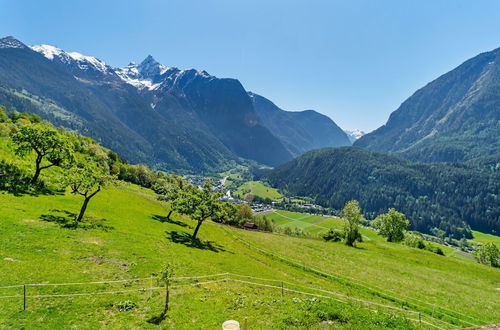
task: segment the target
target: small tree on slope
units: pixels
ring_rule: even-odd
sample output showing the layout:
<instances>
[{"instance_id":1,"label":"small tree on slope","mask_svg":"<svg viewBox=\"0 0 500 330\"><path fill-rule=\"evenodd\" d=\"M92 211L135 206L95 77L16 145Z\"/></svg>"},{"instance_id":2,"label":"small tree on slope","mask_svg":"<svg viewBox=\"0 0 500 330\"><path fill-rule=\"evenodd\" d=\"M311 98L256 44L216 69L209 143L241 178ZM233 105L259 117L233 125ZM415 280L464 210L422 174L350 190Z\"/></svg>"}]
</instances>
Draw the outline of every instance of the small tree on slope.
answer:
<instances>
[{"instance_id":1,"label":"small tree on slope","mask_svg":"<svg viewBox=\"0 0 500 330\"><path fill-rule=\"evenodd\" d=\"M80 195L84 197L84 201L81 207L79 214L75 220L75 225L82 221L90 199L100 192L102 187L106 185L112 178L106 169L99 165L94 161L88 158L86 162L81 162L71 169L69 171L64 182L72 189L72 193Z\"/></svg>"},{"instance_id":2,"label":"small tree on slope","mask_svg":"<svg viewBox=\"0 0 500 330\"><path fill-rule=\"evenodd\" d=\"M209 218L213 217L217 217L222 210L222 202L220 201L221 193L212 193L211 188L212 182L206 181L202 189L192 186L188 186L188 188L180 192L179 197L172 202L174 210L182 214L190 216L194 220L198 222L192 236L193 239L196 239L200 227L203 222Z\"/></svg>"},{"instance_id":3,"label":"small tree on slope","mask_svg":"<svg viewBox=\"0 0 500 330\"><path fill-rule=\"evenodd\" d=\"M397 211L393 208L390 208L388 212L380 215L373 221L372 225L379 230L379 234L386 237L388 242L401 242L404 238L404 234L408 227L410 223L404 214Z\"/></svg>"},{"instance_id":4,"label":"small tree on slope","mask_svg":"<svg viewBox=\"0 0 500 330\"><path fill-rule=\"evenodd\" d=\"M36 183L41 171L53 166L68 167L73 162L73 147L69 139L64 136L55 129L45 124L30 124L22 126L13 136L12 139L15 145L14 152L18 155L24 156L30 154L33 150L36 154L35 165L35 172L30 183ZM46 161L47 165L42 165L42 161Z\"/></svg>"},{"instance_id":5,"label":"small tree on slope","mask_svg":"<svg viewBox=\"0 0 500 330\"><path fill-rule=\"evenodd\" d=\"M355 241L362 241L361 235L359 232L359 225L363 219L359 205L359 204L355 199L346 203L344 207L341 211L341 217L344 221L344 236L345 244L349 246L355 246Z\"/></svg>"},{"instance_id":6,"label":"small tree on slope","mask_svg":"<svg viewBox=\"0 0 500 330\"><path fill-rule=\"evenodd\" d=\"M176 199L180 197L180 193L187 187L187 183L181 178L177 176L171 176L167 179L163 179L158 182L154 185L152 189L154 190L157 195L158 200L162 201L171 202L175 201ZM166 218L169 219L173 211L173 207L171 206Z\"/></svg>"},{"instance_id":7,"label":"small tree on slope","mask_svg":"<svg viewBox=\"0 0 500 330\"><path fill-rule=\"evenodd\" d=\"M165 285L165 301L164 308L160 316L161 320L165 319L166 316L169 309L169 288L171 284L171 280L174 274L173 267L169 264L165 266L165 270L160 273L160 277L159 280L160 284Z\"/></svg>"}]
</instances>

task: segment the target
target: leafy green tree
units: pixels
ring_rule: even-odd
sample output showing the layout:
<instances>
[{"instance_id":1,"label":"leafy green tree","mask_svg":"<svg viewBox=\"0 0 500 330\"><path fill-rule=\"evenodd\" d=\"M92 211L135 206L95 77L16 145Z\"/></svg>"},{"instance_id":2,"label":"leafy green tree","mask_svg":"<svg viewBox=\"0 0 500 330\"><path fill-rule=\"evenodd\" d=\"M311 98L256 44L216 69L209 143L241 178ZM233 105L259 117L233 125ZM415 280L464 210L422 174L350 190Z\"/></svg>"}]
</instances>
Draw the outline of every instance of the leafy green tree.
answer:
<instances>
[{"instance_id":1,"label":"leafy green tree","mask_svg":"<svg viewBox=\"0 0 500 330\"><path fill-rule=\"evenodd\" d=\"M153 186L153 190L156 192L158 200L162 201L171 202L175 200L180 197L181 192L187 187L187 183L181 178L177 176L172 176L167 178L160 180ZM171 207L167 215L167 219L170 219L171 214L173 213L173 207Z\"/></svg>"},{"instance_id":2,"label":"leafy green tree","mask_svg":"<svg viewBox=\"0 0 500 330\"><path fill-rule=\"evenodd\" d=\"M220 201L221 193L212 193L211 188L212 182L206 181L202 189L192 186L188 186L188 188L180 192L179 197L175 199L172 203L174 210L182 214L189 216L194 220L198 222L192 236L193 239L196 239L200 227L205 220L212 217L218 217L222 209L222 202Z\"/></svg>"},{"instance_id":3,"label":"leafy green tree","mask_svg":"<svg viewBox=\"0 0 500 330\"><path fill-rule=\"evenodd\" d=\"M90 199L100 192L102 188L112 180L108 170L93 160L87 157L86 161L79 163L68 171L65 180L66 185L72 189L72 193L80 195L84 197L84 201L80 209L79 214L75 220L75 225L82 221Z\"/></svg>"},{"instance_id":4,"label":"leafy green tree","mask_svg":"<svg viewBox=\"0 0 500 330\"><path fill-rule=\"evenodd\" d=\"M475 251L475 255L479 262L485 264L490 265L494 267L500 267L500 251L496 244L493 243L493 242L489 242L481 246Z\"/></svg>"},{"instance_id":5,"label":"leafy green tree","mask_svg":"<svg viewBox=\"0 0 500 330\"><path fill-rule=\"evenodd\" d=\"M251 208L248 204L240 204L237 206L238 210L237 215L240 219L245 220L249 220L253 219L253 212Z\"/></svg>"},{"instance_id":6,"label":"leafy green tree","mask_svg":"<svg viewBox=\"0 0 500 330\"><path fill-rule=\"evenodd\" d=\"M14 152L18 155L25 156L33 151L36 153L35 168L35 172L30 183L36 183L41 171L53 166L66 167L70 166L73 161L73 146L69 139L61 134L55 129L47 125L41 124L30 124L21 126L19 130L13 135L12 140L15 144ZM46 165L41 164L45 159Z\"/></svg>"},{"instance_id":7,"label":"leafy green tree","mask_svg":"<svg viewBox=\"0 0 500 330\"><path fill-rule=\"evenodd\" d=\"M381 214L372 222L372 226L378 229L380 235L386 237L388 242L399 242L403 240L405 236L405 232L407 229L410 223L404 214L397 211L393 208L390 208L386 214Z\"/></svg>"},{"instance_id":8,"label":"leafy green tree","mask_svg":"<svg viewBox=\"0 0 500 330\"><path fill-rule=\"evenodd\" d=\"M5 106L0 106L0 122L10 122L10 119L7 113Z\"/></svg>"},{"instance_id":9,"label":"leafy green tree","mask_svg":"<svg viewBox=\"0 0 500 330\"><path fill-rule=\"evenodd\" d=\"M347 202L341 211L341 217L344 221L344 232L343 232L345 244L349 246L355 246L355 241L361 241L361 235L359 232L359 224L364 220L361 214L361 210L359 204L355 199L351 201Z\"/></svg>"},{"instance_id":10,"label":"leafy green tree","mask_svg":"<svg viewBox=\"0 0 500 330\"><path fill-rule=\"evenodd\" d=\"M258 214L253 216L253 221L257 226L258 229L263 231L272 232L274 231L274 226L271 220L267 216Z\"/></svg>"},{"instance_id":11,"label":"leafy green tree","mask_svg":"<svg viewBox=\"0 0 500 330\"><path fill-rule=\"evenodd\" d=\"M216 215L211 217L212 220L216 222L233 225L236 225L240 223L240 219L237 214L238 212L237 206L232 203L228 202L223 202L221 205L221 211L216 214Z\"/></svg>"}]
</instances>

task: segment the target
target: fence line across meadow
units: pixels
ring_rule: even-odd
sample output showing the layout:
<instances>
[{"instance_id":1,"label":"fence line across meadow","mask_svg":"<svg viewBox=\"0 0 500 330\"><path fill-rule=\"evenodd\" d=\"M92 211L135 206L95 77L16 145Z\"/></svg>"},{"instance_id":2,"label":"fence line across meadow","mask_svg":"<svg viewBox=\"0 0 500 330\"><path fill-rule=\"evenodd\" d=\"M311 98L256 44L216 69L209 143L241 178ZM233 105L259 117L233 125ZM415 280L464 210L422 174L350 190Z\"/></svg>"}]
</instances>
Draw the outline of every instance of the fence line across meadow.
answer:
<instances>
[{"instance_id":1,"label":"fence line across meadow","mask_svg":"<svg viewBox=\"0 0 500 330\"><path fill-rule=\"evenodd\" d=\"M24 309L26 309L26 302L27 298L49 298L87 296L115 294L138 292L150 292L158 290L165 290L165 287L153 286L152 281L156 278L152 277L148 277L116 280L108 280L85 282L51 283L35 283L16 285L2 286L0 289L4 289L23 288L23 294L0 296L0 299L19 298L23 298ZM440 329L444 329L442 327L422 319L421 313L419 312L398 307L386 305L374 302L347 296L336 292L285 281L226 272L222 273L192 276L173 277L172 281L196 280L204 278L211 278L224 277L222 279L183 284L170 285L170 289L174 289L183 287L204 285L225 282L234 282L242 284L262 287L273 288L281 290L283 296L284 292L288 292L320 298L333 300L342 303L356 302L368 305L376 306L380 308L392 310L394 312L406 314L404 318L421 323ZM40 294L30 295L26 293L26 287L67 286L74 286L136 282L150 280L150 286L134 289L118 290L52 294ZM242 278L279 283L282 285L275 285L259 283L240 279ZM313 293L289 288L284 285L299 287L306 290L318 291L324 294ZM444 323L448 326L455 327L456 325L429 316L433 322L439 322ZM418 316L418 320L414 318L408 317L408 314Z\"/></svg>"},{"instance_id":2,"label":"fence line across meadow","mask_svg":"<svg viewBox=\"0 0 500 330\"><path fill-rule=\"evenodd\" d=\"M404 299L412 300L418 302L413 304L420 308L426 308L422 305L432 306L433 309L432 314L436 313L459 321L460 322L472 326L479 326L479 324L471 322L470 319L484 324L488 323L486 322L459 312L447 309L443 307L414 298L395 293L393 290L384 290L392 293L392 297L381 289L373 286L372 287L360 281L348 276L341 276L337 274L327 273L317 269L290 260L274 253L261 248L241 238L236 236L226 228L222 228L235 239L265 255L267 255L282 261L290 265L305 269L322 276L333 278L343 281L348 281L358 286L385 296L399 300ZM428 316L441 322L449 323L433 316L434 315L428 315ZM458 314L460 317L451 314ZM438 307L438 311L434 309ZM467 321L463 318L469 319ZM439 311L440 309L444 311Z\"/></svg>"},{"instance_id":3,"label":"fence line across meadow","mask_svg":"<svg viewBox=\"0 0 500 330\"><path fill-rule=\"evenodd\" d=\"M155 278L152 276L146 277L116 280L107 280L84 282L50 283L35 283L1 286L0 290L5 289L23 288L23 294L0 296L1 299L23 298L25 306L27 298L42 298L99 295L126 293L129 292L141 292L159 290L163 287L153 287L152 283ZM226 272L221 273L191 276L172 277L171 281L199 280L197 279L220 277L226 276L227 278L221 280L209 281L180 285L171 285L172 289L180 287L191 286L196 286L206 284L231 281L280 289L284 291L331 299L344 303L348 301L374 306L419 316L419 322L428 323L427 321L422 320L422 313L416 311L378 303L344 295L336 292L303 285L282 280L264 278L247 275ZM150 286L137 289L133 289L109 291L60 294L30 295L26 294L26 288L33 287L43 287L50 286L54 287L63 286L71 286L92 285L122 283L146 281L150 281ZM276 286L230 278L235 277L278 283L282 286ZM284 287L284 284L331 295L332 296L326 296ZM465 324L477 326L478 325L467 320L448 314L443 314ZM425 315L433 320L447 325L452 327L456 326L432 315ZM470 319L474 318L455 312L464 316ZM442 312L436 311L437 313L442 314ZM257 250L261 249L254 246ZM335 296L336 298L330 297Z\"/></svg>"},{"instance_id":4,"label":"fence line across meadow","mask_svg":"<svg viewBox=\"0 0 500 330\"><path fill-rule=\"evenodd\" d=\"M82 285L101 284L105 284L125 282L131 282L145 280L151 280L154 276L149 277L135 278L128 279L114 280L107 280L84 282L78 282L56 283L33 283L23 284L4 286L0 286L0 290L1 289L13 288L27 286L25 287L46 286L67 286ZM218 273L216 274L212 274L196 276L173 277L172 280L194 279L221 276L231 274L229 273Z\"/></svg>"}]
</instances>

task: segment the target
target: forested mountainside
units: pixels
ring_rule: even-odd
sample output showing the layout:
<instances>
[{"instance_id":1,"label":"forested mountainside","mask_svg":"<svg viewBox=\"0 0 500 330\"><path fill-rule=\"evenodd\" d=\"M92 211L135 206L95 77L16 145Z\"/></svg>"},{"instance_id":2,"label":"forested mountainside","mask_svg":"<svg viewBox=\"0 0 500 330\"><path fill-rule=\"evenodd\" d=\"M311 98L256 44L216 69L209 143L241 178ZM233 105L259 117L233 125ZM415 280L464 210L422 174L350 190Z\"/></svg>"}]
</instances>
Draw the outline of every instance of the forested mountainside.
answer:
<instances>
[{"instance_id":1,"label":"forested mountainside","mask_svg":"<svg viewBox=\"0 0 500 330\"><path fill-rule=\"evenodd\" d=\"M255 111L264 125L275 135L281 140L287 149L292 155L297 156L310 150L328 147L346 146L351 145L349 138L345 132L332 120L328 117L313 110L297 111L286 111L281 109L271 101L257 94L249 92L250 99L252 100Z\"/></svg>"},{"instance_id":2,"label":"forested mountainside","mask_svg":"<svg viewBox=\"0 0 500 330\"><path fill-rule=\"evenodd\" d=\"M233 79L218 79L203 72L171 68L167 69L149 57L134 69L141 79L135 79L136 85L130 83L130 78L121 70L115 70L96 58L75 53L67 53L55 47L43 45L31 48L12 38L4 38L0 43L0 70L1 102L9 107L15 107L19 110L36 113L58 125L62 125L93 137L104 145L115 150L133 163L144 162L161 169L208 170L221 167L230 161L244 157L269 165L276 165L292 158L281 142L259 122L246 92L238 81ZM161 83L146 87L142 86L142 77L145 82L149 79L162 79Z\"/></svg>"},{"instance_id":3,"label":"forested mountainside","mask_svg":"<svg viewBox=\"0 0 500 330\"><path fill-rule=\"evenodd\" d=\"M412 163L401 158L369 151L354 147L328 148L311 151L287 163L267 172L263 176L274 186L295 196L309 196L315 198L319 204L340 209L349 200L358 200L366 216L372 218L392 207L406 214L410 220L412 228L427 233L433 228L438 228L457 238L470 235L469 228L495 233L500 233L500 202L499 198L500 188L500 172L498 167L478 168L464 164L447 164L443 163L423 164Z\"/></svg>"},{"instance_id":4,"label":"forested mountainside","mask_svg":"<svg viewBox=\"0 0 500 330\"><path fill-rule=\"evenodd\" d=\"M453 70L443 75L419 90L409 98L395 111L391 115L387 123L373 132L365 135L355 142L355 146L386 153L396 153L410 160L429 162L465 161L494 163L500 160L500 47L492 51L481 54L465 62Z\"/></svg>"},{"instance_id":5,"label":"forested mountainside","mask_svg":"<svg viewBox=\"0 0 500 330\"><path fill-rule=\"evenodd\" d=\"M0 103L10 108L37 114L57 125L63 126L94 138L105 146L114 150L133 163L146 163L158 169L189 171L210 171L219 170L237 162L247 159L266 165L275 166L290 160L292 156L320 146L331 146L342 145L346 142L336 142L337 127L329 118L314 112L289 116L293 120L285 122L278 128L272 125L265 125L271 121L255 111L253 101L237 79L218 79L204 71L178 69L160 64L150 56L138 64L132 63L123 68L113 68L97 58L74 52L66 52L50 45L27 46L13 37L0 39ZM298 148L290 147L290 138L278 132L290 132L297 128L297 120L302 121L302 135L307 135L304 130L313 130L322 133L314 137L301 137L302 141L292 141Z\"/></svg>"}]
</instances>

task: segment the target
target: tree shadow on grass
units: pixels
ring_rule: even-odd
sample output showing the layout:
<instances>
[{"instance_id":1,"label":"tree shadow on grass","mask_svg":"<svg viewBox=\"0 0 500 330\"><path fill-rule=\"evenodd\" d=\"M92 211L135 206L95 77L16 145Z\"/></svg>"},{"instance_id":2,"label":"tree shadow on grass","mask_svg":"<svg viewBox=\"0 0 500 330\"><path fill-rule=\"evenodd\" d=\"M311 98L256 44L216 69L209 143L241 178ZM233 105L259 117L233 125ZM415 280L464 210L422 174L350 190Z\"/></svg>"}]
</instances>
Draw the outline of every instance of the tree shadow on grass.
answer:
<instances>
[{"instance_id":1,"label":"tree shadow on grass","mask_svg":"<svg viewBox=\"0 0 500 330\"><path fill-rule=\"evenodd\" d=\"M152 214L152 219L156 220L163 223L165 222L183 227L192 228L192 227L187 224L183 222L167 218L168 217L164 216L154 214L153 216Z\"/></svg>"},{"instance_id":2,"label":"tree shadow on grass","mask_svg":"<svg viewBox=\"0 0 500 330\"><path fill-rule=\"evenodd\" d=\"M91 217L85 217L81 222L77 223L75 221L77 214L66 210L50 209L51 214L44 214L40 215L40 220L55 223L63 228L74 229L98 229L106 232L114 229L114 227L106 224L107 219L98 219Z\"/></svg>"},{"instance_id":3,"label":"tree shadow on grass","mask_svg":"<svg viewBox=\"0 0 500 330\"><path fill-rule=\"evenodd\" d=\"M151 324L160 325L166 318L166 316L160 315L156 315L158 316L153 316L148 319L147 322Z\"/></svg>"},{"instance_id":4,"label":"tree shadow on grass","mask_svg":"<svg viewBox=\"0 0 500 330\"><path fill-rule=\"evenodd\" d=\"M175 243L182 244L186 246L191 248L195 248L205 250L209 250L216 253L221 252L226 252L226 250L220 245L212 241L204 241L197 238L193 239L190 234L183 232L171 231L166 233L167 239Z\"/></svg>"}]
</instances>

